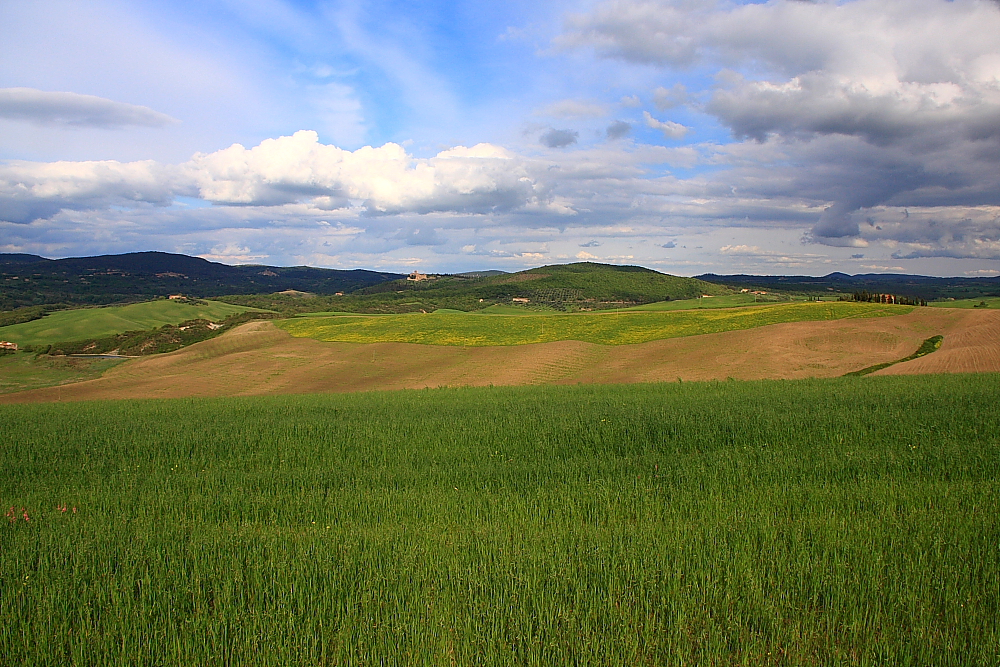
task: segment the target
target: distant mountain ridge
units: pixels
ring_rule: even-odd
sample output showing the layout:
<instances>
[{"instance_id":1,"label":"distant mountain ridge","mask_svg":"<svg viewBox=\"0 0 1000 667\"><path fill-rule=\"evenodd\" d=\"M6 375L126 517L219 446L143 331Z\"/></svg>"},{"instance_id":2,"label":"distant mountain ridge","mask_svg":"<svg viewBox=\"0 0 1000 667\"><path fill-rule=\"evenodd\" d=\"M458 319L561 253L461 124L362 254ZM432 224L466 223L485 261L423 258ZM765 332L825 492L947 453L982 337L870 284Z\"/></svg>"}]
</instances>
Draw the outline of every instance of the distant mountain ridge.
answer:
<instances>
[{"instance_id":1,"label":"distant mountain ridge","mask_svg":"<svg viewBox=\"0 0 1000 667\"><path fill-rule=\"evenodd\" d=\"M307 267L278 267L262 265L228 265L181 254L150 251L79 258L49 259L27 254L0 254L0 309L7 310L22 306L62 303L76 305L99 305L141 300L178 293L196 297L210 297L231 294L249 294L293 290L323 294L352 291L391 280L403 278L403 274L356 269L342 270Z\"/></svg>"},{"instance_id":2,"label":"distant mountain ridge","mask_svg":"<svg viewBox=\"0 0 1000 667\"><path fill-rule=\"evenodd\" d=\"M850 293L863 290L932 299L1000 295L1000 278L946 278L898 274L848 274L836 272L823 276L774 276L705 274L691 278L673 276L642 267L583 263L544 266L513 273L492 270L472 271L423 282L406 281L404 274L361 269L343 270L302 266L230 265L181 254L151 251L99 256L50 259L27 253L0 254L0 310L55 304L78 305L103 305L151 299L177 293L195 297L281 293L290 290L325 295L349 293L370 297L380 293L387 307L394 301L412 301L415 292L427 300L426 306L472 308L481 299L500 300L524 297L536 302L559 304L587 299L641 303L653 300L688 298L702 294L723 293L729 288L760 288L769 290L810 293Z\"/></svg>"}]
</instances>

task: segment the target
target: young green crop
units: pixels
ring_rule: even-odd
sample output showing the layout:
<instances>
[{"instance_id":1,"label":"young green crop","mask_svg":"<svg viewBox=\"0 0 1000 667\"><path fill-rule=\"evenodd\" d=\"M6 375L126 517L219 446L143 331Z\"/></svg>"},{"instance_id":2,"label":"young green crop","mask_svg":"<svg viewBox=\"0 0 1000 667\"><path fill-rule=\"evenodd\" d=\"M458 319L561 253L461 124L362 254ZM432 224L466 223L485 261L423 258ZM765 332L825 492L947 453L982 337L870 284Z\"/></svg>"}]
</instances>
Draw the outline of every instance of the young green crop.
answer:
<instances>
[{"instance_id":1,"label":"young green crop","mask_svg":"<svg viewBox=\"0 0 1000 667\"><path fill-rule=\"evenodd\" d=\"M0 654L8 664L127 665L556 664L826 665L847 664L984 665L1000 663L1000 529L1000 405L997 375L843 378L822 381L471 389L237 399L0 406L0 500L10 517L0 522Z\"/></svg>"},{"instance_id":2,"label":"young green crop","mask_svg":"<svg viewBox=\"0 0 1000 667\"><path fill-rule=\"evenodd\" d=\"M367 343L382 342L406 342L440 345L476 346L513 345L569 340L611 345L643 343L652 340L744 329L785 322L830 320L854 317L879 317L909 313L912 307L862 303L824 302L820 303L793 303L743 308L657 312L631 311L594 313L499 316L468 314L448 314L297 318L276 323L292 335L328 341Z\"/></svg>"}]
</instances>

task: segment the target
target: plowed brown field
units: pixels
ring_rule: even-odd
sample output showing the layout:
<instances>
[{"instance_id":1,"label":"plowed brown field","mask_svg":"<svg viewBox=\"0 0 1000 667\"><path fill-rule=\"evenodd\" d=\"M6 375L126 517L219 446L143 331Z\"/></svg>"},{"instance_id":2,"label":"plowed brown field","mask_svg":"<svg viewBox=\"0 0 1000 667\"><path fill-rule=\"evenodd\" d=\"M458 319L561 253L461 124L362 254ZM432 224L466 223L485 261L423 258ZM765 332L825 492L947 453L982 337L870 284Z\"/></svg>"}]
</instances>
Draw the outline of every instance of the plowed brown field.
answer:
<instances>
[{"instance_id":1,"label":"plowed brown field","mask_svg":"<svg viewBox=\"0 0 1000 667\"><path fill-rule=\"evenodd\" d=\"M911 373L1000 371L1000 311L919 308L906 315L894 317L780 324L753 329L619 346L603 346L573 341L518 346L468 348L397 343L362 344L330 343L292 337L267 322L251 322L220 337L168 354L148 357L120 364L96 380L0 396L0 403L81 400L357 391L471 385L614 383L690 380L830 377L908 356L930 335L944 334L943 348L931 355L886 369L879 373Z\"/></svg>"},{"instance_id":2,"label":"plowed brown field","mask_svg":"<svg viewBox=\"0 0 1000 667\"><path fill-rule=\"evenodd\" d=\"M934 353L905 363L895 365L877 372L878 375L901 374L993 372L1000 372L1000 310L985 310L974 311L974 316L962 320L962 326L953 327L949 332L942 331L945 336L940 349Z\"/></svg>"}]
</instances>

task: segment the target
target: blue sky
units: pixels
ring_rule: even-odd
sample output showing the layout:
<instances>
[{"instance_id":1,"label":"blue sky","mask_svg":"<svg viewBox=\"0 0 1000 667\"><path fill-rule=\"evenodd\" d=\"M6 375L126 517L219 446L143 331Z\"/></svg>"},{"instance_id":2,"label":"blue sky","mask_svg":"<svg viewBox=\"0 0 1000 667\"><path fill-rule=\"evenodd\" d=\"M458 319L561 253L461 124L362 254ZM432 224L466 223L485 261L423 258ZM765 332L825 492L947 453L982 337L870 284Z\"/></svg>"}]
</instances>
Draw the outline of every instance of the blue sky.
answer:
<instances>
[{"instance_id":1,"label":"blue sky","mask_svg":"<svg viewBox=\"0 0 1000 667\"><path fill-rule=\"evenodd\" d=\"M643 0L478 3L466 2L320 2L205 0L198 2L0 2L0 252L30 252L53 257L156 249L236 262L439 271L525 267L582 260L638 264L675 274L730 273L804 274L894 272L954 275L1000 275L1000 4L991 0L887 0L738 2Z\"/></svg>"}]
</instances>

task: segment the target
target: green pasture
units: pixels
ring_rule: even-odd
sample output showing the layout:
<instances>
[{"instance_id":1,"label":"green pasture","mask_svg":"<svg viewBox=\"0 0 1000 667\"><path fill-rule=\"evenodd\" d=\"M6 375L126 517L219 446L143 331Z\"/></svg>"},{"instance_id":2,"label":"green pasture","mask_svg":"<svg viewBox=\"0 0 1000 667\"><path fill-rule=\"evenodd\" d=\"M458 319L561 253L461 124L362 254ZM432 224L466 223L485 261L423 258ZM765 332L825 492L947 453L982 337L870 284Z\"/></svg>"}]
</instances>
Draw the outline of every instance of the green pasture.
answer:
<instances>
[{"instance_id":1,"label":"green pasture","mask_svg":"<svg viewBox=\"0 0 1000 667\"><path fill-rule=\"evenodd\" d=\"M880 317L909 313L913 307L863 303L838 302L804 303L800 302L743 308L662 312L632 311L568 314L508 316L486 316L464 313L432 315L415 314L368 317L299 318L281 321L276 324L296 337L308 337L326 341L368 343L393 341L441 345L477 346L512 345L568 340L574 340L611 345L632 344L661 339L745 329L785 322L834 320L852 317Z\"/></svg>"},{"instance_id":2,"label":"green pasture","mask_svg":"<svg viewBox=\"0 0 1000 667\"><path fill-rule=\"evenodd\" d=\"M766 305L778 302L836 302L839 298L830 296L818 297L786 296L767 295L755 296L751 294L734 294L730 295L710 296L689 299L665 301L635 306L622 310L639 311L665 311L699 309L728 308Z\"/></svg>"},{"instance_id":3,"label":"green pasture","mask_svg":"<svg viewBox=\"0 0 1000 667\"><path fill-rule=\"evenodd\" d=\"M64 384L97 378L105 371L118 364L121 360L107 359L38 356L25 352L19 352L15 354L0 354L0 394L8 393Z\"/></svg>"},{"instance_id":4,"label":"green pasture","mask_svg":"<svg viewBox=\"0 0 1000 667\"><path fill-rule=\"evenodd\" d=\"M739 307L764 304L768 302L766 296L755 299L753 295L736 294L734 295L713 296L688 299L664 301L631 307L624 310L635 311L651 311L655 312L679 310L725 308ZM775 299L769 299L772 304Z\"/></svg>"},{"instance_id":5,"label":"green pasture","mask_svg":"<svg viewBox=\"0 0 1000 667\"><path fill-rule=\"evenodd\" d=\"M483 315L553 315L563 313L550 307L539 304L529 304L526 306L518 306L506 304L494 304L487 307L472 311L472 314Z\"/></svg>"},{"instance_id":6,"label":"green pasture","mask_svg":"<svg viewBox=\"0 0 1000 667\"><path fill-rule=\"evenodd\" d=\"M988 308L993 309L1000 308L1000 297L984 297L980 298L963 299L929 302L928 305L933 307L952 308ZM982 306L983 302L987 305Z\"/></svg>"},{"instance_id":7,"label":"green pasture","mask_svg":"<svg viewBox=\"0 0 1000 667\"><path fill-rule=\"evenodd\" d=\"M10 665L932 665L995 665L1000 663L1000 380L995 374L824 380L570 387L451 389L368 394L0 406L0 503L9 516L0 522L0 656Z\"/></svg>"},{"instance_id":8,"label":"green pasture","mask_svg":"<svg viewBox=\"0 0 1000 667\"><path fill-rule=\"evenodd\" d=\"M214 301L201 301L193 303L165 299L122 306L78 309L54 312L40 319L0 328L0 339L12 341L22 346L48 344L105 337L128 331L152 329L169 324L175 324L194 319L220 320L233 314L256 309Z\"/></svg>"},{"instance_id":9,"label":"green pasture","mask_svg":"<svg viewBox=\"0 0 1000 667\"><path fill-rule=\"evenodd\" d=\"M344 311L325 311L321 312L311 312L294 314L294 317L326 317L346 315L351 316L357 316L359 313Z\"/></svg>"}]
</instances>

